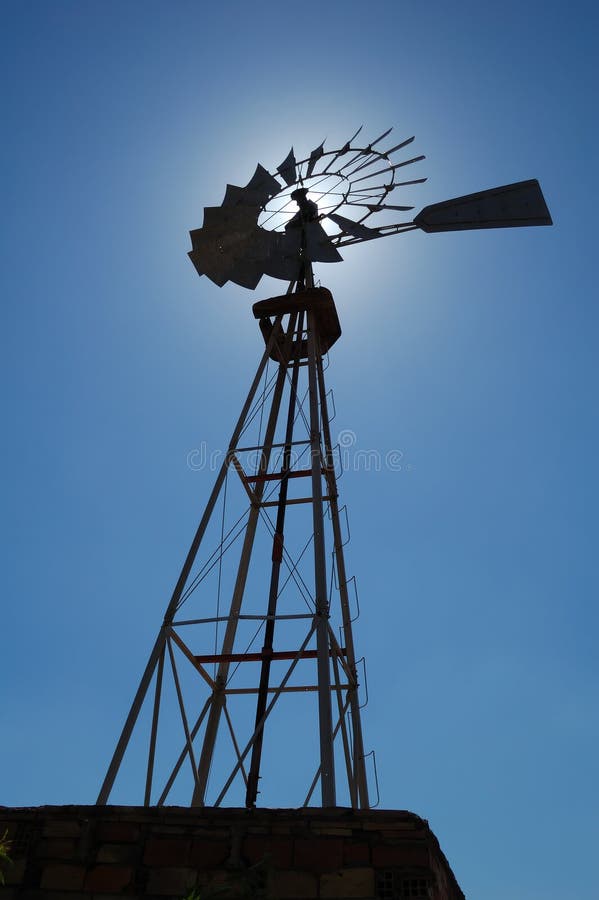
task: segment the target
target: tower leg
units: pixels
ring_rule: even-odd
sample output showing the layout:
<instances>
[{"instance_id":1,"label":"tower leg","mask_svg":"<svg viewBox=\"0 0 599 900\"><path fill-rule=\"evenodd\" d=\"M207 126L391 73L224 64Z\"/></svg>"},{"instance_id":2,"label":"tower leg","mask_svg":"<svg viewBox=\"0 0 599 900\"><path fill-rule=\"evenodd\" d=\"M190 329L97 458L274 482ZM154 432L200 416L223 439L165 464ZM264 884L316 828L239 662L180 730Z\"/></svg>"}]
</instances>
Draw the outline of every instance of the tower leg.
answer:
<instances>
[{"instance_id":1,"label":"tower leg","mask_svg":"<svg viewBox=\"0 0 599 900\"><path fill-rule=\"evenodd\" d=\"M165 615L164 623L155 643L122 731L97 799L97 805L105 805L108 800L151 681L158 662L165 648L166 629L172 622L180 599L188 579L204 534L225 479L228 470L229 460L227 455L221 467L205 510L193 540L174 590ZM230 449L236 447L270 356L280 337L283 316L279 315L276 320L237 423L229 445ZM146 799L149 791L146 786Z\"/></svg>"},{"instance_id":2,"label":"tower leg","mask_svg":"<svg viewBox=\"0 0 599 900\"><path fill-rule=\"evenodd\" d=\"M233 649L239 616L247 579L249 564L260 513L260 504L266 483L258 481L255 488L256 499L250 510L224 639L221 651L223 658L219 664L216 683L202 747L198 771L198 778L192 801L192 806L203 806L223 705L225 701L225 689L231 662L226 657L231 654ZM266 474L269 465L277 422L286 378L289 355L293 339L293 328L290 324L285 340L265 435L258 474Z\"/></svg>"},{"instance_id":3,"label":"tower leg","mask_svg":"<svg viewBox=\"0 0 599 900\"><path fill-rule=\"evenodd\" d=\"M275 626L275 618L279 589L279 581L283 554L285 517L287 502L293 435L297 403L297 388L299 375L302 340L303 313L299 313L297 335L294 347L290 390L281 473L281 478L272 555L271 572L264 643L262 650L262 660L257 700L255 722L256 739L253 745L246 794L246 806L250 808L256 805L264 731L264 717L267 705Z\"/></svg>"},{"instance_id":4,"label":"tower leg","mask_svg":"<svg viewBox=\"0 0 599 900\"><path fill-rule=\"evenodd\" d=\"M325 461L329 491L329 507L332 523L335 561L337 572L342 614L343 630L347 664L351 674L349 695L353 740L353 781L359 797L360 808L369 808L369 801L358 693L358 681L347 584L347 579L339 514L338 493L336 482L324 373L321 357L318 361L318 373L325 453Z\"/></svg>"},{"instance_id":5,"label":"tower leg","mask_svg":"<svg viewBox=\"0 0 599 900\"><path fill-rule=\"evenodd\" d=\"M312 500L314 539L314 556L318 686L319 728L320 736L321 790L322 806L327 807L336 806L335 773L334 759L328 624L329 618L329 606L327 596L326 558L325 547L322 490L322 456L320 434L320 413L318 399L317 359L321 359L314 312L309 309L307 338L310 421Z\"/></svg>"}]
</instances>

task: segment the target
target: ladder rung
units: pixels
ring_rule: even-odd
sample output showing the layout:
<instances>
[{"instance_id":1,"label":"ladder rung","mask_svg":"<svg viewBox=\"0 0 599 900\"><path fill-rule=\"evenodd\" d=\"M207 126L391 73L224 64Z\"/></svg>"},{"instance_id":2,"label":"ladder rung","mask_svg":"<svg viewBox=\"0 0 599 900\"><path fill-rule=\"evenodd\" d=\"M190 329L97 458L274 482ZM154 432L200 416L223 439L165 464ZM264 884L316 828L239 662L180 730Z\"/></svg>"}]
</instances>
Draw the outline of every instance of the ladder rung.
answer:
<instances>
[{"instance_id":1,"label":"ladder rung","mask_svg":"<svg viewBox=\"0 0 599 900\"><path fill-rule=\"evenodd\" d=\"M318 655L318 650L305 650L300 653L296 651L273 651L270 653L259 652L253 653L237 653L219 654L195 655L196 662L204 664L208 663L231 662L259 662L263 660L268 659L275 661L280 660L305 659L316 659ZM346 648L340 648L343 655L346 655ZM329 657L333 654L329 649Z\"/></svg>"},{"instance_id":2,"label":"ladder rung","mask_svg":"<svg viewBox=\"0 0 599 900\"><path fill-rule=\"evenodd\" d=\"M287 692L315 692L319 690L318 685L304 685L300 686L291 686L280 688L270 686L267 690L268 694L278 692L282 693ZM232 688L225 690L224 694L255 694L259 692L259 688ZM335 685L333 684L330 686L332 691L341 691L350 689L350 684Z\"/></svg>"},{"instance_id":3,"label":"ladder rung","mask_svg":"<svg viewBox=\"0 0 599 900\"><path fill-rule=\"evenodd\" d=\"M290 478L302 477L311 475L311 469L306 469L304 470L291 470L287 472L262 474L251 476L245 476L245 482L252 483L270 481L281 479L286 476Z\"/></svg>"},{"instance_id":4,"label":"ladder rung","mask_svg":"<svg viewBox=\"0 0 599 900\"><path fill-rule=\"evenodd\" d=\"M311 496L306 498L302 498L290 499L286 500L286 505L290 505L306 503L311 503L313 499ZM261 507L271 507L278 506L279 501L268 501L260 504ZM331 499L329 495L321 497L323 501L328 501Z\"/></svg>"}]
</instances>

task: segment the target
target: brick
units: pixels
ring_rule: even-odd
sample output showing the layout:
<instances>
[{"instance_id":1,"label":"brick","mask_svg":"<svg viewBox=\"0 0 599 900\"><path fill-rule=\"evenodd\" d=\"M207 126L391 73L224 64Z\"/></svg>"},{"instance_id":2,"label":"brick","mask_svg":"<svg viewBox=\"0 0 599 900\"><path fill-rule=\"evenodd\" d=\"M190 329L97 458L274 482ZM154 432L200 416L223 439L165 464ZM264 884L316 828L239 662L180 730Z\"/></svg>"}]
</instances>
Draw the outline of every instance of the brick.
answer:
<instances>
[{"instance_id":1,"label":"brick","mask_svg":"<svg viewBox=\"0 0 599 900\"><path fill-rule=\"evenodd\" d=\"M150 838L146 841L143 861L145 865L154 866L183 866L188 862L190 847L190 840L186 838Z\"/></svg>"},{"instance_id":2,"label":"brick","mask_svg":"<svg viewBox=\"0 0 599 900\"><path fill-rule=\"evenodd\" d=\"M195 870L187 867L177 867L173 868L157 868L150 870L148 880L146 887L146 894L169 895L178 896L182 897L191 890L196 882L197 874Z\"/></svg>"},{"instance_id":3,"label":"brick","mask_svg":"<svg viewBox=\"0 0 599 900\"><path fill-rule=\"evenodd\" d=\"M201 828L202 829L197 828L192 831L192 836L201 839L205 839L211 841L228 841L230 837L230 829L217 829L211 828L207 829Z\"/></svg>"},{"instance_id":4,"label":"brick","mask_svg":"<svg viewBox=\"0 0 599 900\"><path fill-rule=\"evenodd\" d=\"M349 866L366 865L370 865L370 845L362 841L344 842L343 857L343 864Z\"/></svg>"},{"instance_id":5,"label":"brick","mask_svg":"<svg viewBox=\"0 0 599 900\"><path fill-rule=\"evenodd\" d=\"M294 865L299 869L318 872L332 871L342 867L343 842L340 838L324 838L296 839L294 843Z\"/></svg>"},{"instance_id":6,"label":"brick","mask_svg":"<svg viewBox=\"0 0 599 900\"><path fill-rule=\"evenodd\" d=\"M378 844L373 846L372 851L372 865L377 868L391 866L406 865L429 866L429 853L427 845L424 842L420 843L406 841L400 843L389 845Z\"/></svg>"},{"instance_id":7,"label":"brick","mask_svg":"<svg viewBox=\"0 0 599 900\"><path fill-rule=\"evenodd\" d=\"M191 865L195 866L199 869L205 869L214 868L226 862L230 854L230 839L219 841L210 841L197 838L192 840L189 856L189 861Z\"/></svg>"},{"instance_id":8,"label":"brick","mask_svg":"<svg viewBox=\"0 0 599 900\"><path fill-rule=\"evenodd\" d=\"M310 873L287 870L285 871L272 871L269 876L267 890L267 896L273 900L309 900L317 897L318 884L316 876Z\"/></svg>"},{"instance_id":9,"label":"brick","mask_svg":"<svg viewBox=\"0 0 599 900\"><path fill-rule=\"evenodd\" d=\"M178 839L180 836L189 834L189 827L176 826L172 826L161 821L155 828L152 828L152 837L163 839L170 838Z\"/></svg>"},{"instance_id":10,"label":"brick","mask_svg":"<svg viewBox=\"0 0 599 900\"><path fill-rule=\"evenodd\" d=\"M372 831L402 831L404 832L409 831L414 832L418 827L418 825L410 821L401 820L394 822L393 821L381 820L382 821L366 822L362 823L363 830Z\"/></svg>"},{"instance_id":11,"label":"brick","mask_svg":"<svg viewBox=\"0 0 599 900\"><path fill-rule=\"evenodd\" d=\"M108 894L100 893L95 893L91 895L88 893L82 895L81 900L106 900L119 900L124 895L120 893L112 893ZM43 898L43 900L61 900L61 898ZM72 897L66 898L64 900L78 900L78 898ZM128 889L125 895L131 898L130 889ZM142 894L135 894L134 897L145 896Z\"/></svg>"},{"instance_id":12,"label":"brick","mask_svg":"<svg viewBox=\"0 0 599 900\"><path fill-rule=\"evenodd\" d=\"M76 856L77 844L74 839L64 838L50 838L43 839L37 844L36 851L37 858L48 858L54 860L67 860L72 859Z\"/></svg>"},{"instance_id":13,"label":"brick","mask_svg":"<svg viewBox=\"0 0 599 900\"><path fill-rule=\"evenodd\" d=\"M43 837L71 837L78 838L80 835L81 827L79 822L75 820L47 820L43 826Z\"/></svg>"},{"instance_id":14,"label":"brick","mask_svg":"<svg viewBox=\"0 0 599 900\"><path fill-rule=\"evenodd\" d=\"M254 864L263 860L279 869L290 869L292 865L293 845L291 838L248 835L245 839L242 846L242 855L250 865Z\"/></svg>"},{"instance_id":15,"label":"brick","mask_svg":"<svg viewBox=\"0 0 599 900\"><path fill-rule=\"evenodd\" d=\"M131 883L134 877L134 869L130 866L122 866L96 865L90 869L85 880L85 889L92 892L117 893L121 891Z\"/></svg>"},{"instance_id":16,"label":"brick","mask_svg":"<svg viewBox=\"0 0 599 900\"><path fill-rule=\"evenodd\" d=\"M125 864L134 862L137 855L137 846L128 844L105 844L98 848L96 858L96 862L101 863Z\"/></svg>"},{"instance_id":17,"label":"brick","mask_svg":"<svg viewBox=\"0 0 599 900\"><path fill-rule=\"evenodd\" d=\"M136 842L139 837L140 830L138 825L128 822L100 822L97 827L96 836L99 841L104 841L114 843L120 842L125 843Z\"/></svg>"},{"instance_id":18,"label":"brick","mask_svg":"<svg viewBox=\"0 0 599 900\"><path fill-rule=\"evenodd\" d=\"M383 838L395 840L421 840L426 839L426 832L421 829L413 827L409 829L405 828L388 828L386 827L380 830L380 833Z\"/></svg>"},{"instance_id":19,"label":"brick","mask_svg":"<svg viewBox=\"0 0 599 900\"><path fill-rule=\"evenodd\" d=\"M369 898L374 897L374 870L370 868L357 868L320 875L320 898Z\"/></svg>"},{"instance_id":20,"label":"brick","mask_svg":"<svg viewBox=\"0 0 599 900\"><path fill-rule=\"evenodd\" d=\"M319 835L325 835L345 837L352 837L352 829L335 826L319 825L312 828L312 833Z\"/></svg>"},{"instance_id":21,"label":"brick","mask_svg":"<svg viewBox=\"0 0 599 900\"><path fill-rule=\"evenodd\" d=\"M45 866L42 875L40 885L43 890L57 890L74 891L82 889L85 877L85 868L80 865L57 864Z\"/></svg>"}]
</instances>

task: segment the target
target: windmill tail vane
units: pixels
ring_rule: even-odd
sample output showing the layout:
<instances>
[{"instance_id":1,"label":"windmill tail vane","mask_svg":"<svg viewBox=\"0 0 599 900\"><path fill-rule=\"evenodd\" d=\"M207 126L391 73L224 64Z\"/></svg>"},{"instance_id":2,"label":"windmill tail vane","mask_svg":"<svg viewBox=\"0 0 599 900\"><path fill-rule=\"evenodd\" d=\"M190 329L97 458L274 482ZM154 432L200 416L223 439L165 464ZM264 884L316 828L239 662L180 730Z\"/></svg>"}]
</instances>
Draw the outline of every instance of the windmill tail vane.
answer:
<instances>
[{"instance_id":1,"label":"windmill tail vane","mask_svg":"<svg viewBox=\"0 0 599 900\"><path fill-rule=\"evenodd\" d=\"M288 282L287 292L252 305L265 346L176 585L98 796L99 805L108 802L135 732L145 731L146 754L134 767L145 806L187 801L195 806L312 804L369 809L373 754L365 752L361 717L366 698L359 676L353 629L359 610L345 556L350 527L338 495L339 457L332 431L331 394L325 383L326 356L342 334L332 293L314 284L313 263L341 262L340 248L412 230L435 232L552 224L538 181L523 181L429 205L408 221L396 222L397 214L411 212L415 207L393 192L425 182L424 176L400 181L402 169L419 163L424 157L397 158L414 140L413 136L382 150L391 128L366 144L358 131L338 149L326 150L324 141L298 162L292 149L272 174L259 163L245 187L228 183L221 206L205 208L202 227L191 231L191 259L198 273L220 286L229 281L253 290L264 275ZM376 616L376 601L371 602L368 613Z\"/></svg>"}]
</instances>

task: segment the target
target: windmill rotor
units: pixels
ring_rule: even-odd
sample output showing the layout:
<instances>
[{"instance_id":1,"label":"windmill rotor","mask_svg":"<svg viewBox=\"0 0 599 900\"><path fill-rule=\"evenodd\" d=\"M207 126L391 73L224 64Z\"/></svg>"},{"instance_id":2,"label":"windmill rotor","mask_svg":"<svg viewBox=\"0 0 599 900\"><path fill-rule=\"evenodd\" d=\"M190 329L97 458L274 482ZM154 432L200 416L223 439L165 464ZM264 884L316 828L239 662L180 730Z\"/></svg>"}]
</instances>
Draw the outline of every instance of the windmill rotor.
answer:
<instances>
[{"instance_id":1,"label":"windmill rotor","mask_svg":"<svg viewBox=\"0 0 599 900\"><path fill-rule=\"evenodd\" d=\"M394 205L384 202L396 188L423 182L425 178L399 182L397 173L401 168L425 159L421 155L394 163L394 155L415 141L410 137L386 149L380 149L391 128L366 145L355 143L361 128L340 148L326 151L324 140L304 158L297 160L293 147L272 174L259 163L249 182L244 186L228 184L221 207L205 207L202 227L191 231L192 248L189 255L197 271L221 287L227 280L251 289L255 288L263 275L290 281L297 278L302 264L317 262L340 262L342 258L336 246L345 239L365 240L385 234L362 224L374 214L412 210L412 205ZM298 191L304 191L307 202L313 205L313 215L302 217L297 201ZM289 226L301 221L301 231Z\"/></svg>"}]
</instances>

